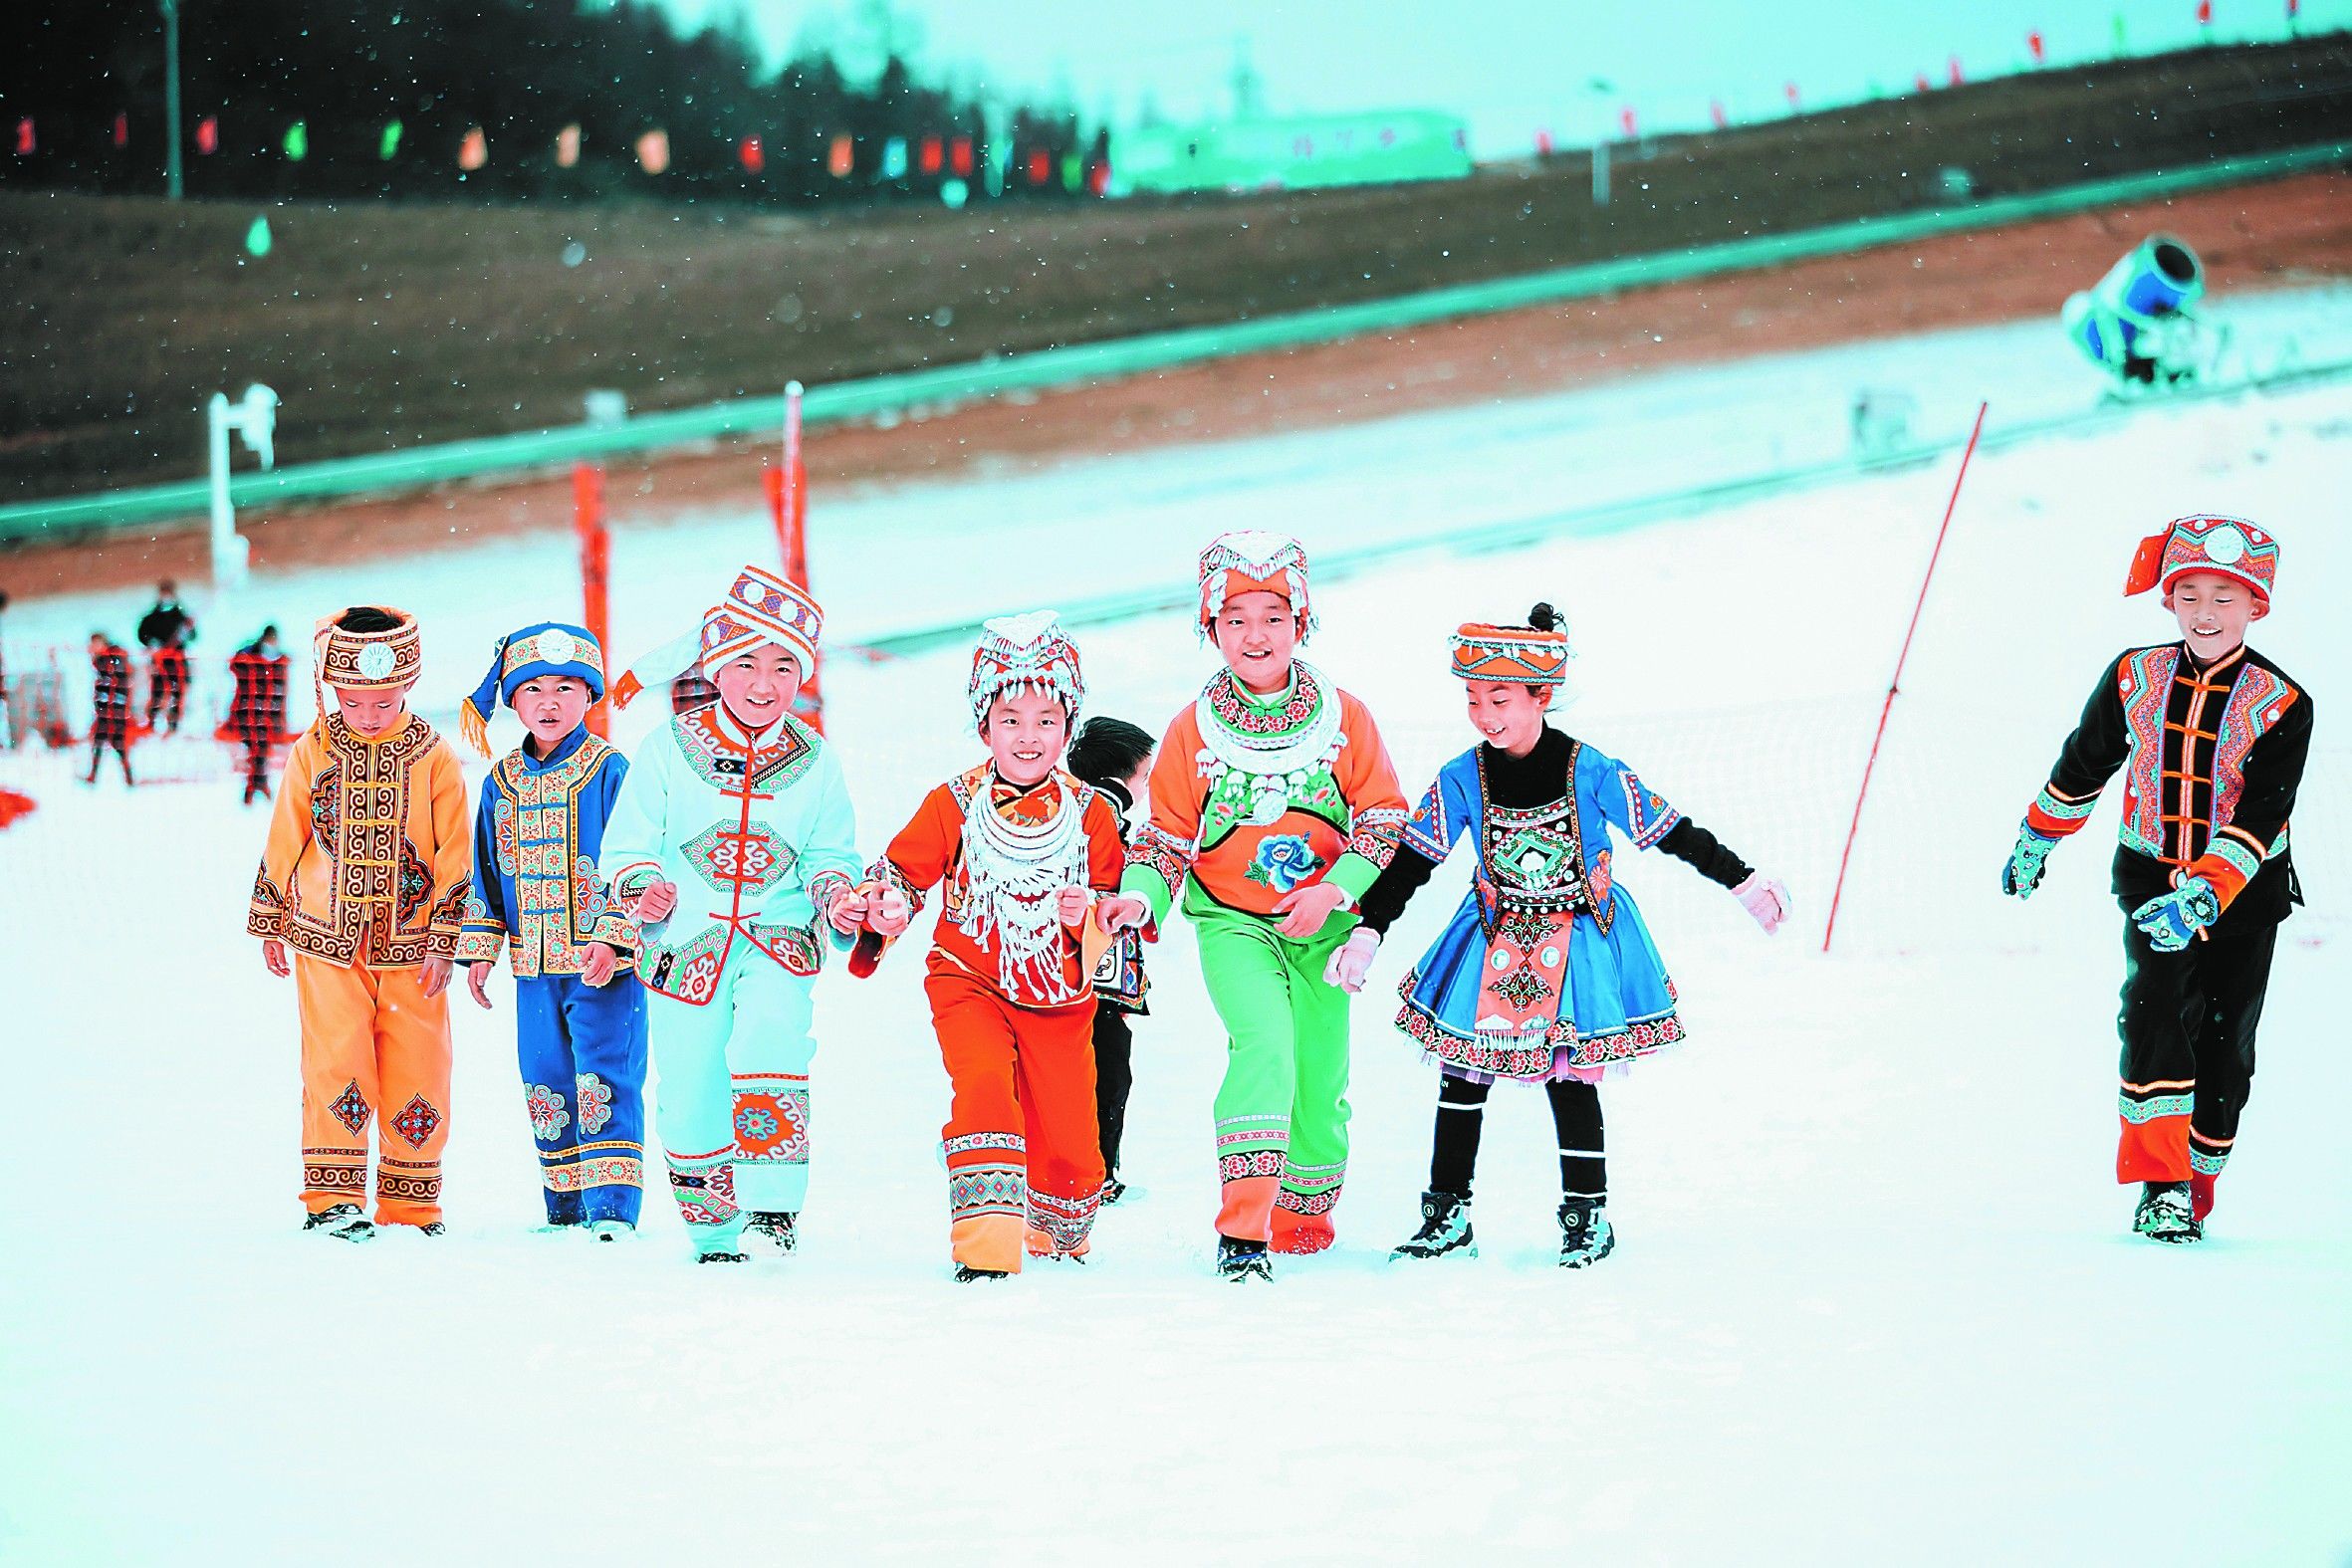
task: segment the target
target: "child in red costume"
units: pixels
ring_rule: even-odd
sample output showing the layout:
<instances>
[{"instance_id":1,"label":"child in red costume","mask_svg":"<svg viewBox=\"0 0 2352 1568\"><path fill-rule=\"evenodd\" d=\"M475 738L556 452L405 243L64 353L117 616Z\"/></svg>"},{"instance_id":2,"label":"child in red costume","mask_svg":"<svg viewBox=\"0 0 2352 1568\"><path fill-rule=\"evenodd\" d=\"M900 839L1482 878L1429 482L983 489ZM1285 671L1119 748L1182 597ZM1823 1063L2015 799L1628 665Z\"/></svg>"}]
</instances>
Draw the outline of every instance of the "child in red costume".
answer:
<instances>
[{"instance_id":1,"label":"child in red costume","mask_svg":"<svg viewBox=\"0 0 2352 1568\"><path fill-rule=\"evenodd\" d=\"M1076 650L1049 612L989 621L975 654L968 692L990 759L933 789L871 869L853 910L867 930L887 940L905 932L929 887L945 888L924 982L953 1090L942 1147L950 1184L951 1249L958 1280L998 1278L1020 1271L1024 1255L1082 1259L1105 1177L1097 1136L1092 1046L1094 959L1107 941L1090 921L1094 895L1116 889L1124 858L1116 813L1108 799L1058 767L1084 689Z\"/></svg>"}]
</instances>

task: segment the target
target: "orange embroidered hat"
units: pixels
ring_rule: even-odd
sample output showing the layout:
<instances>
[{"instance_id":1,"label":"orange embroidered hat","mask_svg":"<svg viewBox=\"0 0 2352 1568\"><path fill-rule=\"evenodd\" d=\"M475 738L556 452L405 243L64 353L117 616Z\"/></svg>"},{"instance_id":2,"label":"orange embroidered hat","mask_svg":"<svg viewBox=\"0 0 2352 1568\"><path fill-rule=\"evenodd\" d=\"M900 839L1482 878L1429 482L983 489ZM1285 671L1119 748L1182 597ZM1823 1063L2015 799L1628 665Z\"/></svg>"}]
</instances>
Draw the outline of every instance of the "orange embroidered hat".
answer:
<instances>
[{"instance_id":1,"label":"orange embroidered hat","mask_svg":"<svg viewBox=\"0 0 2352 1568\"><path fill-rule=\"evenodd\" d=\"M1301 638L1312 629L1314 622L1307 591L1308 560L1302 547L1295 539L1270 532L1252 530L1228 533L1212 541L1199 558L1200 606L1198 619L1205 634L1232 595L1254 591L1271 591L1287 600L1295 615Z\"/></svg>"},{"instance_id":2,"label":"orange embroidered hat","mask_svg":"<svg viewBox=\"0 0 2352 1568\"><path fill-rule=\"evenodd\" d=\"M2144 539L2135 554L2124 589L2126 597L2158 588L2169 594L2176 579L2194 571L2214 572L2234 579L2251 590L2266 612L2277 572L2280 548L2273 537L2247 521L2224 516L2199 514L2176 519L2162 532Z\"/></svg>"},{"instance_id":3,"label":"orange embroidered hat","mask_svg":"<svg viewBox=\"0 0 2352 1568\"><path fill-rule=\"evenodd\" d=\"M1451 636L1452 673L1460 679L1550 686L1563 684L1570 647L1565 633L1555 628L1538 629L1531 626L1465 623Z\"/></svg>"}]
</instances>

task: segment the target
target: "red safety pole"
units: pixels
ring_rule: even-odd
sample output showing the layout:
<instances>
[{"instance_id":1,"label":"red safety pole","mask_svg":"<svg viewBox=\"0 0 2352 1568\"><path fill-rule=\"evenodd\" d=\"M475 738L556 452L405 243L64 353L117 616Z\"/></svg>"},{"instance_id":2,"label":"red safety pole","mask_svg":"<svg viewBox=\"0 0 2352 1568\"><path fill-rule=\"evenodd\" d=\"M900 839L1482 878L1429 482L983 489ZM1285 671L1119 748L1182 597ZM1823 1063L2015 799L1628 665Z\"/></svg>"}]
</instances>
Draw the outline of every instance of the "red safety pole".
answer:
<instances>
[{"instance_id":1,"label":"red safety pole","mask_svg":"<svg viewBox=\"0 0 2352 1568\"><path fill-rule=\"evenodd\" d=\"M576 464L573 477L574 520L581 553L581 567L584 595L584 624L601 648L609 650L608 603L609 537L603 510L603 477L601 469L588 464ZM609 735L609 704L601 700L591 707L586 722L590 731L601 738Z\"/></svg>"},{"instance_id":2,"label":"red safety pole","mask_svg":"<svg viewBox=\"0 0 2352 1568\"><path fill-rule=\"evenodd\" d=\"M1844 882L1870 781L1909 652L1973 453L1977 446L1989 405L1982 402L1964 454L1913 612L1882 707L1841 858L1824 934L1821 952L1829 952Z\"/></svg>"},{"instance_id":3,"label":"red safety pole","mask_svg":"<svg viewBox=\"0 0 2352 1568\"><path fill-rule=\"evenodd\" d=\"M763 474L772 521L777 533L786 579L812 592L807 556L807 479L802 440L803 386L798 380L788 383L783 467L768 467ZM823 727L820 667L808 671L794 702L795 713L822 735Z\"/></svg>"}]
</instances>

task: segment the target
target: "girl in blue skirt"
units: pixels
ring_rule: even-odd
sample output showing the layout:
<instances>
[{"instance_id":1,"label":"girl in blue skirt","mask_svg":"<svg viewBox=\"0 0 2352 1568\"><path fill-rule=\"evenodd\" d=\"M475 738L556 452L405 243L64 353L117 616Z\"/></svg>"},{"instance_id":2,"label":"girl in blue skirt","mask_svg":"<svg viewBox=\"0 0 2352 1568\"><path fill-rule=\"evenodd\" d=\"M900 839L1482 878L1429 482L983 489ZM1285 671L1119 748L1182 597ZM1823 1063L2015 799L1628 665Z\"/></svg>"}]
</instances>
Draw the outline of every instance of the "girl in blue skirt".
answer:
<instances>
[{"instance_id":1,"label":"girl in blue skirt","mask_svg":"<svg viewBox=\"0 0 2352 1568\"><path fill-rule=\"evenodd\" d=\"M1544 722L1570 652L1551 606L1537 603L1525 626L1466 624L1451 638L1453 672L1465 682L1469 716L1483 742L1443 766L1405 829L1401 849L1361 901L1362 925L1332 960L1333 982L1359 991L1386 929L1467 832L1477 848L1471 889L1452 921L1399 988L1404 1004L1397 1024L1437 1060L1441 1074L1430 1183L1422 1202L1423 1225L1392 1256L1415 1259L1476 1251L1468 1209L1486 1098L1499 1078L1545 1085L1557 1131L1563 1193L1561 1266L1580 1267L1608 1254L1615 1240L1605 1214L1606 1184L1598 1085L1604 1072L1681 1039L1675 990L1632 897L1614 881L1610 827L1638 848L1661 847L1733 892L1765 932L1775 931L1788 912L1787 894L1643 785L1629 768Z\"/></svg>"}]
</instances>

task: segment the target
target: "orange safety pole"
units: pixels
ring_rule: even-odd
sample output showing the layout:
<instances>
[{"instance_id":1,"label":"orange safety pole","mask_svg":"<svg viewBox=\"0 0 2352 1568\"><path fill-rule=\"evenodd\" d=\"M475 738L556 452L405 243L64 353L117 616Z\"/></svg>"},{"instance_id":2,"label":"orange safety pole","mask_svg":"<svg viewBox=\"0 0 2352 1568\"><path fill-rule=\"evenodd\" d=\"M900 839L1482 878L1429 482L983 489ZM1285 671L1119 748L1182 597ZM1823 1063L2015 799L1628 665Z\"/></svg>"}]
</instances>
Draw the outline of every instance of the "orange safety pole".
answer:
<instances>
[{"instance_id":1,"label":"orange safety pole","mask_svg":"<svg viewBox=\"0 0 2352 1568\"><path fill-rule=\"evenodd\" d=\"M807 556L807 479L802 440L802 385L798 380L788 383L783 467L764 469L763 476L771 518L778 537L786 579L812 592ZM795 714L822 734L823 729L821 665L807 672L794 703Z\"/></svg>"},{"instance_id":2,"label":"orange safety pole","mask_svg":"<svg viewBox=\"0 0 2352 1568\"><path fill-rule=\"evenodd\" d=\"M1820 949L1825 955L1830 949L1842 891L1869 784L1909 653L1973 454L1978 444L1989 405L1982 402L1956 475L1955 482L1884 701L1844 845Z\"/></svg>"},{"instance_id":3,"label":"orange safety pole","mask_svg":"<svg viewBox=\"0 0 2352 1568\"><path fill-rule=\"evenodd\" d=\"M574 520L581 553L581 567L584 595L584 623L609 658L608 591L609 536L603 512L603 477L601 469L588 464L577 464L573 473ZM599 737L609 737L609 702L602 699L592 706L586 720L590 732Z\"/></svg>"}]
</instances>

